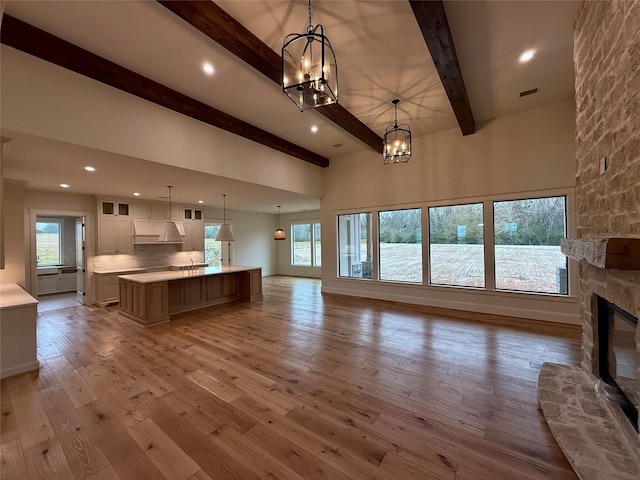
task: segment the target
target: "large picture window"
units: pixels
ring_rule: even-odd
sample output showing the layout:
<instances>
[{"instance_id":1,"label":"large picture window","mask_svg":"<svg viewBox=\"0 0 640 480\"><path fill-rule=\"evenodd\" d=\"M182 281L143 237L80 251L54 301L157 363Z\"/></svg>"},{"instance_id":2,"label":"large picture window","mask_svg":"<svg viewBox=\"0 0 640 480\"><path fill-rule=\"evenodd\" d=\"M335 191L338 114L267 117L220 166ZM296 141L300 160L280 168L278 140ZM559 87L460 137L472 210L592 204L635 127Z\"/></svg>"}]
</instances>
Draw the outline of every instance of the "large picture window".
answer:
<instances>
[{"instance_id":1,"label":"large picture window","mask_svg":"<svg viewBox=\"0 0 640 480\"><path fill-rule=\"evenodd\" d=\"M362 278L372 279L372 248L371 213L357 213L353 214L348 214L338 215L338 230L339 276L343 277Z\"/></svg>"},{"instance_id":2,"label":"large picture window","mask_svg":"<svg viewBox=\"0 0 640 480\"><path fill-rule=\"evenodd\" d=\"M55 219L36 221L36 246L37 266L58 265L62 264L62 221Z\"/></svg>"},{"instance_id":3,"label":"large picture window","mask_svg":"<svg viewBox=\"0 0 640 480\"><path fill-rule=\"evenodd\" d=\"M566 201L564 196L494 202L495 271L496 289L534 292L567 294L567 260L560 248L560 240L566 236Z\"/></svg>"},{"instance_id":4,"label":"large picture window","mask_svg":"<svg viewBox=\"0 0 640 480\"><path fill-rule=\"evenodd\" d=\"M486 199L474 203L439 206L426 206L394 210L376 209L370 212L342 214L337 215L338 265L338 277L363 278L381 282L402 282L422 285L468 287L493 291L522 292L540 294L569 295L569 283L568 260L561 250L561 240L567 236L567 200L569 194L521 199ZM377 244L372 244L372 237L377 235ZM428 245L423 245L423 236L428 239ZM489 230L485 236L485 219Z\"/></svg>"},{"instance_id":5,"label":"large picture window","mask_svg":"<svg viewBox=\"0 0 640 480\"><path fill-rule=\"evenodd\" d=\"M292 264L295 265L311 266L311 225L306 223L304 224L292 224Z\"/></svg>"},{"instance_id":6,"label":"large picture window","mask_svg":"<svg viewBox=\"0 0 640 480\"><path fill-rule=\"evenodd\" d=\"M422 249L421 212L420 208L379 212L379 276L381 280L422 283Z\"/></svg>"},{"instance_id":7,"label":"large picture window","mask_svg":"<svg viewBox=\"0 0 640 480\"><path fill-rule=\"evenodd\" d=\"M321 266L321 232L320 223L296 223L291 225L291 248L292 256L291 261L292 265L307 266Z\"/></svg>"},{"instance_id":8,"label":"large picture window","mask_svg":"<svg viewBox=\"0 0 640 480\"><path fill-rule=\"evenodd\" d=\"M481 203L438 207L429 207L430 284L475 287L484 287L484 243L483 207Z\"/></svg>"}]
</instances>

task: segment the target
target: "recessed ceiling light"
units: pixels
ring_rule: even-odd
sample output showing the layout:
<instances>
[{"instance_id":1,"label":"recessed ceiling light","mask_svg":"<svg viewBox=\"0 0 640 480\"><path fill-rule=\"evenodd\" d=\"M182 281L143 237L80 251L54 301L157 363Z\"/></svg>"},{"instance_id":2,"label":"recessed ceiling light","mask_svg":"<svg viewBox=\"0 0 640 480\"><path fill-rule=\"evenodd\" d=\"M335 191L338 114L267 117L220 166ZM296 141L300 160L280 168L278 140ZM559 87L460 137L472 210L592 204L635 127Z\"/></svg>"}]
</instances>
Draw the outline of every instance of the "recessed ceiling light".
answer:
<instances>
[{"instance_id":1,"label":"recessed ceiling light","mask_svg":"<svg viewBox=\"0 0 640 480\"><path fill-rule=\"evenodd\" d=\"M63 183L59 185L60 187L65 188L69 188L69 185L65 183Z\"/></svg>"},{"instance_id":2,"label":"recessed ceiling light","mask_svg":"<svg viewBox=\"0 0 640 480\"><path fill-rule=\"evenodd\" d=\"M312 126L310 130L312 131L310 132L316 133L318 131L318 127L314 125L315 126Z\"/></svg>"},{"instance_id":3,"label":"recessed ceiling light","mask_svg":"<svg viewBox=\"0 0 640 480\"><path fill-rule=\"evenodd\" d=\"M95 167L90 166L86 166L84 167L86 171L93 172L96 170Z\"/></svg>"},{"instance_id":4,"label":"recessed ceiling light","mask_svg":"<svg viewBox=\"0 0 640 480\"><path fill-rule=\"evenodd\" d=\"M520 63L525 63L529 61L533 58L535 54L535 50L528 50L524 52L523 52L520 57L519 59Z\"/></svg>"},{"instance_id":5,"label":"recessed ceiling light","mask_svg":"<svg viewBox=\"0 0 640 480\"><path fill-rule=\"evenodd\" d=\"M214 68L212 64L208 63L204 63L202 66L203 71L208 75L213 75L214 71Z\"/></svg>"},{"instance_id":6,"label":"recessed ceiling light","mask_svg":"<svg viewBox=\"0 0 640 480\"><path fill-rule=\"evenodd\" d=\"M138 192L134 192L133 195L135 196L139 196L142 195Z\"/></svg>"},{"instance_id":7,"label":"recessed ceiling light","mask_svg":"<svg viewBox=\"0 0 640 480\"><path fill-rule=\"evenodd\" d=\"M199 205L200 204L203 204L205 202L202 200L198 200Z\"/></svg>"}]
</instances>

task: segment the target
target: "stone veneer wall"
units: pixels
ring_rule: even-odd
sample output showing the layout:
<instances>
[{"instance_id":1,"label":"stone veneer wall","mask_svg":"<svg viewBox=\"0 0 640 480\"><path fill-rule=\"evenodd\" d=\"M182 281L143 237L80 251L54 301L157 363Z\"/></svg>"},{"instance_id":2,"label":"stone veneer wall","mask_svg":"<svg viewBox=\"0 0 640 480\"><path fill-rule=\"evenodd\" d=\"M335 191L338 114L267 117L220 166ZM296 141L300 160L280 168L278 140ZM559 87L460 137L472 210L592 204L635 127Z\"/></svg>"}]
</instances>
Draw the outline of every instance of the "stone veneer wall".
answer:
<instances>
[{"instance_id":1,"label":"stone veneer wall","mask_svg":"<svg viewBox=\"0 0 640 480\"><path fill-rule=\"evenodd\" d=\"M576 190L578 238L640 237L640 0L617 0L613 1L585 1L576 20L574 39L574 59L576 79ZM594 294L598 294L637 317L640 317L640 271L604 270L581 262L579 271L581 292L580 304L583 327L583 344L582 365L588 373L597 374L597 347L594 334L596 326ZM640 359L640 330L636 330L637 355ZM600 164L603 158L607 158L608 168L601 174Z\"/></svg>"}]
</instances>

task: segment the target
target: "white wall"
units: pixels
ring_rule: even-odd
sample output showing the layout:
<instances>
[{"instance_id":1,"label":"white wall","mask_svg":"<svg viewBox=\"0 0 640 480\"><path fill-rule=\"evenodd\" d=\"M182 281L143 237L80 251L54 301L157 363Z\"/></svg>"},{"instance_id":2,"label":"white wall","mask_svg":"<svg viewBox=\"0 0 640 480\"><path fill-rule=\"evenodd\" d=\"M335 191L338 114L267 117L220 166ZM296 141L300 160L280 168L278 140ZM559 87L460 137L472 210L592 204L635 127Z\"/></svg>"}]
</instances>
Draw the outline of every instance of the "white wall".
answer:
<instances>
[{"instance_id":1,"label":"white wall","mask_svg":"<svg viewBox=\"0 0 640 480\"><path fill-rule=\"evenodd\" d=\"M503 117L479 126L477 134L463 137L457 129L413 139L413 157L408 164L384 166L380 155L366 151L332 160L331 166L325 170L325 191L321 203L323 238L322 292L378 298L403 302L569 323L579 323L575 280L570 285L572 295L568 299L541 295L508 293L423 285L405 285L337 277L337 255L336 236L336 215L341 213L393 208L404 206L421 206L479 201L485 198L523 198L543 194L568 194L569 216L569 237L575 232L574 196L575 184L574 102L568 101L525 112Z\"/></svg>"},{"instance_id":2,"label":"white wall","mask_svg":"<svg viewBox=\"0 0 640 480\"><path fill-rule=\"evenodd\" d=\"M277 274L276 248L273 241L274 215L268 214L233 211L227 210L227 221L231 226L235 241L233 243L233 261L234 265L257 266L262 267L262 275L267 276ZM205 221L210 221L222 223L222 211L205 210Z\"/></svg>"},{"instance_id":3,"label":"white wall","mask_svg":"<svg viewBox=\"0 0 640 480\"><path fill-rule=\"evenodd\" d=\"M2 45L2 130L25 133L194 170L317 197L322 194L322 169L298 159L162 107L65 69Z\"/></svg>"}]
</instances>

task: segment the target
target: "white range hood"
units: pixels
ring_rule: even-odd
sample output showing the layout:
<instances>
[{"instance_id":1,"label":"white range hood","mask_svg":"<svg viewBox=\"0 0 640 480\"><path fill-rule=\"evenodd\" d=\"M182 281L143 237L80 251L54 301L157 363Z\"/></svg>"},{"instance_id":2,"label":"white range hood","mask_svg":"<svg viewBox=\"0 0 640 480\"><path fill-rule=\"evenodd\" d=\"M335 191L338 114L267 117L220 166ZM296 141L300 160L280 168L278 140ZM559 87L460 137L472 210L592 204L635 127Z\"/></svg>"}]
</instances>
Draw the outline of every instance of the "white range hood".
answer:
<instances>
[{"instance_id":1,"label":"white range hood","mask_svg":"<svg viewBox=\"0 0 640 480\"><path fill-rule=\"evenodd\" d=\"M185 235L184 224L180 221L169 222L165 220L134 220L134 233L133 244L156 244L179 243L183 243L183 239ZM180 236L180 240L170 241L160 241L159 238L165 229L168 223L173 223L175 226Z\"/></svg>"}]
</instances>

